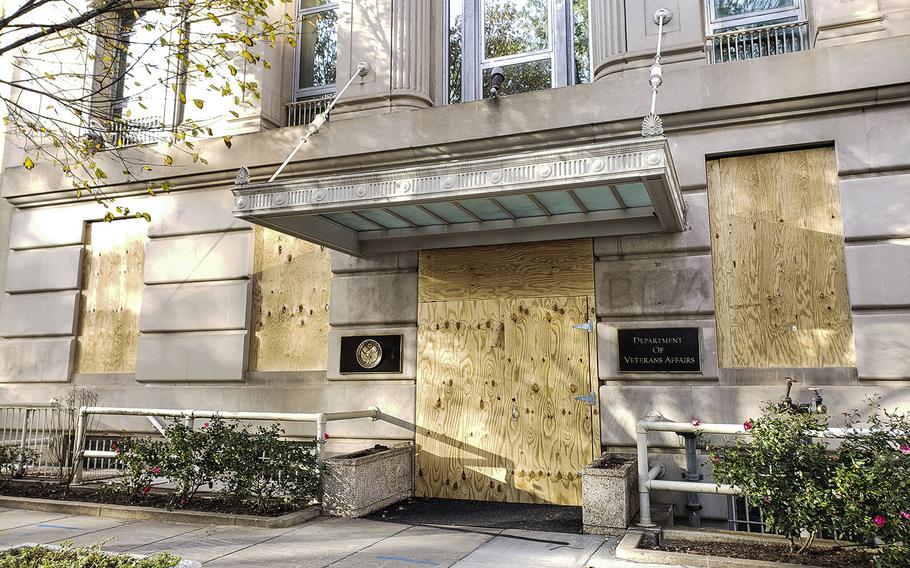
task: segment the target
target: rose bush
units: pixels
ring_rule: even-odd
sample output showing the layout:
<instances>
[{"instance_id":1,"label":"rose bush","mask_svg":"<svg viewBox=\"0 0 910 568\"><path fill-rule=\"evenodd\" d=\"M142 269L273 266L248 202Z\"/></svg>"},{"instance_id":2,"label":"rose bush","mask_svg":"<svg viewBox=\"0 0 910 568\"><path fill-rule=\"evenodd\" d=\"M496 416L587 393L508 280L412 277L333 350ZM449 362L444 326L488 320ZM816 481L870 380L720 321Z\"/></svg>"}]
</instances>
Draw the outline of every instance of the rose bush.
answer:
<instances>
[{"instance_id":1,"label":"rose bush","mask_svg":"<svg viewBox=\"0 0 910 568\"><path fill-rule=\"evenodd\" d=\"M118 461L123 465L121 478L115 489L134 503L140 501L149 493L155 477L165 478L175 485L169 496L169 507L182 508L190 505L201 488L218 489L221 496L233 505L250 504L259 512L272 512L284 505L298 506L307 504L318 495L319 474L315 458L314 444L282 440L283 431L277 424L253 431L248 427L214 418L197 430L175 421L168 425L162 439L124 438L116 449Z\"/></svg>"},{"instance_id":2,"label":"rose bush","mask_svg":"<svg viewBox=\"0 0 910 568\"><path fill-rule=\"evenodd\" d=\"M791 548L805 551L821 531L832 532L840 538L881 548L876 560L881 567L910 566L910 415L888 412L882 409L877 399L872 399L865 418L858 412L848 415L844 425L848 429L845 437L836 441L814 438L813 434L828 428L828 418L823 415L795 412L776 404L767 404L758 418L750 418L742 425L749 435L735 438L731 444L709 447L709 455L717 482L732 484L755 503L759 503L768 529L781 533L790 540Z\"/></svg>"}]
</instances>

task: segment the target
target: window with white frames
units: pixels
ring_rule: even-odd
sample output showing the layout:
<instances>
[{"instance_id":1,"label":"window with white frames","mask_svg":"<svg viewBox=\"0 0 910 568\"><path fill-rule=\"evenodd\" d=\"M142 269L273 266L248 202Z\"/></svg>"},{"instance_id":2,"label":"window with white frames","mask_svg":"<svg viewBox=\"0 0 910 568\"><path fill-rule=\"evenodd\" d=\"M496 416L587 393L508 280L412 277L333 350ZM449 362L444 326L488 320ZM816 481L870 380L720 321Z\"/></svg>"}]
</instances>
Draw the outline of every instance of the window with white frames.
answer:
<instances>
[{"instance_id":1,"label":"window with white frames","mask_svg":"<svg viewBox=\"0 0 910 568\"><path fill-rule=\"evenodd\" d=\"M738 28L747 28L800 21L805 19L804 0L706 0L705 6L706 10L708 29L715 33Z\"/></svg>"},{"instance_id":2,"label":"window with white frames","mask_svg":"<svg viewBox=\"0 0 910 568\"><path fill-rule=\"evenodd\" d=\"M297 45L295 56L293 95L295 101L315 97L334 94L336 76L338 3L330 0L298 0Z\"/></svg>"},{"instance_id":3,"label":"window with white frames","mask_svg":"<svg viewBox=\"0 0 910 568\"><path fill-rule=\"evenodd\" d=\"M805 10L805 0L705 0L706 34L706 53L709 63L721 63L758 58L802 51L809 48L809 36Z\"/></svg>"},{"instance_id":4,"label":"window with white frames","mask_svg":"<svg viewBox=\"0 0 910 568\"><path fill-rule=\"evenodd\" d=\"M470 101L488 97L492 70L496 67L502 67L505 77L503 93L514 94L590 81L588 18L588 0L448 0L448 102Z\"/></svg>"}]
</instances>

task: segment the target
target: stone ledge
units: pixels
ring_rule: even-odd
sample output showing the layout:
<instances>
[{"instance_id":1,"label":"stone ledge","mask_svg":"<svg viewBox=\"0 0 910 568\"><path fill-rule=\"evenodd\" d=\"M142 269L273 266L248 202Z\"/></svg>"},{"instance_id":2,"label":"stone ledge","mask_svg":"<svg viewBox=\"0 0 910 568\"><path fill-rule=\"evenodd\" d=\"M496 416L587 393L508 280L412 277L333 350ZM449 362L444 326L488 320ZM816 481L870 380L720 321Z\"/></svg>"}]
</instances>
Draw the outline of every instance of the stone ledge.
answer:
<instances>
[{"instance_id":1,"label":"stone ledge","mask_svg":"<svg viewBox=\"0 0 910 568\"><path fill-rule=\"evenodd\" d=\"M303 523L319 516L321 512L319 506L313 506L277 517L271 517L195 511L171 511L150 507L87 503L75 501L63 501L48 499L0 496L0 507L5 507L26 510L101 517L130 520L147 520L192 523L206 525L223 525L265 528L284 528Z\"/></svg>"}]
</instances>

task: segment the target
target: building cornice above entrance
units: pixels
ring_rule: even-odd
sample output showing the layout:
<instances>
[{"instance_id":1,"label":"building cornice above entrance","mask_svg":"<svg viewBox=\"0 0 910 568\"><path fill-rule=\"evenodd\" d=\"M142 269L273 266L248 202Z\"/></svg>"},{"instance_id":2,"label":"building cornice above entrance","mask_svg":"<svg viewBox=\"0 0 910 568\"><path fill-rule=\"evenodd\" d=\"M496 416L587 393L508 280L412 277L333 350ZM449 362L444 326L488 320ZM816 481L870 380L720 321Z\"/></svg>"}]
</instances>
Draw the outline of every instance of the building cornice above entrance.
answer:
<instances>
[{"instance_id":1,"label":"building cornice above entrance","mask_svg":"<svg viewBox=\"0 0 910 568\"><path fill-rule=\"evenodd\" d=\"M236 217L355 254L367 254L371 251L405 250L445 246L440 240L447 234L470 232L476 240L450 239L464 244L492 244L483 234L486 229L495 230L498 242L508 242L510 228L530 231L536 224L553 230L554 237L548 237L541 230L538 241L558 237L556 228L563 222L570 223L587 236L683 230L683 204L668 144L663 137L616 143L590 144L520 153L493 158L442 161L417 166L338 175L311 176L269 183L242 183L248 180L240 175L234 189ZM477 218L472 222L417 226L402 218L407 227L375 227L371 230L352 230L332 221L332 214L377 210L397 216L394 208L411 205L424 206L436 203L454 203L461 209L460 200L490 199L511 218L494 220ZM510 196L526 196L560 190L568 191L581 210L571 215L546 213L538 216L516 218L496 200ZM627 205L619 198L620 207L613 210L588 210L577 198L573 190L603 186L603 191L616 193L615 185L632 183L642 185L647 193L647 204ZM620 226L632 219L636 220L624 233Z\"/></svg>"}]
</instances>

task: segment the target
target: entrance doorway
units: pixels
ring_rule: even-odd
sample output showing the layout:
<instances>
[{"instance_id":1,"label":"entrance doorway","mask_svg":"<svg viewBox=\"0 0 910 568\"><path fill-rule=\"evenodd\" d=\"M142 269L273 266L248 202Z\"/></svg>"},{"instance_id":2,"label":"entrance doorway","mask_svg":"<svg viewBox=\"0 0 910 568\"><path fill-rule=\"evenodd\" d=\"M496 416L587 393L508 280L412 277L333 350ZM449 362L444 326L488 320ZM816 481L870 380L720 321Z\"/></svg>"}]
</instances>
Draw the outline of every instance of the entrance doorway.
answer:
<instances>
[{"instance_id":1,"label":"entrance doorway","mask_svg":"<svg viewBox=\"0 0 910 568\"><path fill-rule=\"evenodd\" d=\"M595 337L585 324L594 319L592 241L580 240L421 252L420 259L416 433L416 492L418 496L495 501L581 505L581 485L578 472L600 452L599 415L596 400Z\"/></svg>"}]
</instances>

